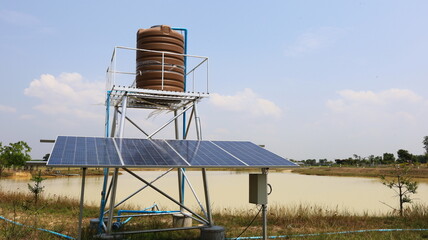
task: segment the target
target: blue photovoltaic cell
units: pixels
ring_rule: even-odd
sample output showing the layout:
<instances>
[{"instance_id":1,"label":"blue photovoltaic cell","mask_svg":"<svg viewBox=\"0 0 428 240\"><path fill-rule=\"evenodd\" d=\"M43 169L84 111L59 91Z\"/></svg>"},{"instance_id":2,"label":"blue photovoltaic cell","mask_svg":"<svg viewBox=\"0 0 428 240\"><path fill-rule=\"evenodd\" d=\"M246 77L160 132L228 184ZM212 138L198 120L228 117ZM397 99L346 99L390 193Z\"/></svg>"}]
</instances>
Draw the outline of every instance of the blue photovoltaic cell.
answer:
<instances>
[{"instance_id":1,"label":"blue photovoltaic cell","mask_svg":"<svg viewBox=\"0 0 428 240\"><path fill-rule=\"evenodd\" d=\"M59 136L56 141L48 162L47 166L122 166L118 155L113 143L113 139L109 138L81 137Z\"/></svg>"},{"instance_id":2,"label":"blue photovoltaic cell","mask_svg":"<svg viewBox=\"0 0 428 240\"><path fill-rule=\"evenodd\" d=\"M243 163L229 154L223 151L210 142L208 141L179 140L167 140L168 143L188 162L193 166L210 166L214 167L239 166L246 166Z\"/></svg>"},{"instance_id":3,"label":"blue photovoltaic cell","mask_svg":"<svg viewBox=\"0 0 428 240\"><path fill-rule=\"evenodd\" d=\"M123 159L125 166L156 166L160 167L179 166L185 167L189 166L174 150L169 147L167 143L163 140L135 139L115 139L116 142Z\"/></svg>"},{"instance_id":4,"label":"blue photovoltaic cell","mask_svg":"<svg viewBox=\"0 0 428 240\"><path fill-rule=\"evenodd\" d=\"M287 167L296 166L295 164L250 142L224 141L169 140L135 139L123 139L92 137L79 137L59 136L56 141L47 165L50 166L61 166L66 167L70 166L83 167L231 167L235 168L248 167Z\"/></svg>"},{"instance_id":5,"label":"blue photovoltaic cell","mask_svg":"<svg viewBox=\"0 0 428 240\"><path fill-rule=\"evenodd\" d=\"M232 154L236 157L250 166L296 166L294 163L275 154L250 142L243 142L221 141L211 141L215 144L226 151Z\"/></svg>"}]
</instances>

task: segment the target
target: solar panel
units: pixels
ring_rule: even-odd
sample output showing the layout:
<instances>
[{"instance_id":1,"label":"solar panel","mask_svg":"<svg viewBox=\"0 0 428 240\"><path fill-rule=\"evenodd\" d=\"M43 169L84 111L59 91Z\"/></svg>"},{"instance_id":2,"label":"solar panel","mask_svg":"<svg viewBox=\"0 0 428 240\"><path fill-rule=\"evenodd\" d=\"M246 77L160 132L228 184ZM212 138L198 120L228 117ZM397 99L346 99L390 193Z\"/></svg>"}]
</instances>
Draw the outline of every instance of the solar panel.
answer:
<instances>
[{"instance_id":1,"label":"solar panel","mask_svg":"<svg viewBox=\"0 0 428 240\"><path fill-rule=\"evenodd\" d=\"M96 167L101 166L117 166L122 165L120 159L113 142L113 138L89 137L60 136L56 139L54 147L47 163L48 166L92 166Z\"/></svg>"},{"instance_id":2,"label":"solar panel","mask_svg":"<svg viewBox=\"0 0 428 240\"><path fill-rule=\"evenodd\" d=\"M209 141L182 140L167 140L171 147L175 149L190 165L195 166L208 166L215 167L238 166L245 166L245 164L237 159L232 155L220 149L211 142Z\"/></svg>"},{"instance_id":3,"label":"solar panel","mask_svg":"<svg viewBox=\"0 0 428 240\"><path fill-rule=\"evenodd\" d=\"M166 167L173 166L189 166L174 150L169 147L167 143L163 140L132 139L115 139L124 162L124 165L137 167L138 166Z\"/></svg>"},{"instance_id":4,"label":"solar panel","mask_svg":"<svg viewBox=\"0 0 428 240\"><path fill-rule=\"evenodd\" d=\"M213 143L223 150L233 154L237 158L244 162L250 166L296 166L296 164L281 157L253 143L249 142L243 142L221 141L213 141Z\"/></svg>"},{"instance_id":5,"label":"solar panel","mask_svg":"<svg viewBox=\"0 0 428 240\"><path fill-rule=\"evenodd\" d=\"M207 141L185 140L136 139L122 138L80 137L59 136L56 141L50 157L47 166L80 167L137 167L142 168L165 167L204 167L208 168L221 167L241 168L248 167L273 168L298 166L289 161L250 142L232 141Z\"/></svg>"}]
</instances>

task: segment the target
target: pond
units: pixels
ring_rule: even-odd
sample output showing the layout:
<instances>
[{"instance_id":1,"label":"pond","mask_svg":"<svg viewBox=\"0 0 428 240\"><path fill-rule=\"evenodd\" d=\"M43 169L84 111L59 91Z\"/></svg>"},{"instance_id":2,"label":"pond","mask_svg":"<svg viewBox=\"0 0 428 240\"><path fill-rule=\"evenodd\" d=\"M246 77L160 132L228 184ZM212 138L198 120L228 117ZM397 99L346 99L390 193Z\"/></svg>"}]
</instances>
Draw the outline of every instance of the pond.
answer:
<instances>
[{"instance_id":1,"label":"pond","mask_svg":"<svg viewBox=\"0 0 428 240\"><path fill-rule=\"evenodd\" d=\"M359 214L367 213L372 214L383 214L392 210L387 205L397 207L398 200L394 191L381 184L379 179L369 178L347 177L315 176L302 175L286 171L282 172L269 172L268 181L272 186L273 190L269 198L269 206L275 205L295 207L300 204L321 207L332 210L336 209ZM253 209L256 205L248 203L248 172L220 171L207 171L210 196L213 210L234 209ZM81 177L59 177L42 181L45 188L44 195L60 195L78 199L80 195ZM177 210L178 208L175 204L150 188L146 188L129 200L127 204L143 208L156 203L163 210ZM116 203L143 186L142 182L123 171L119 177ZM85 203L99 206L103 177L86 177ZM172 171L153 184L177 199L178 194L177 171ZM30 180L8 179L1 179L0 184L0 189L4 191L10 190L14 191L29 192L27 185ZM204 202L201 171L186 171L187 175L200 200ZM420 182L417 194L413 196L415 203L428 204L428 182ZM164 172L158 171L136 171L135 173L145 179L151 181ZM186 204L196 210L197 203L190 189L186 184L185 197Z\"/></svg>"}]
</instances>

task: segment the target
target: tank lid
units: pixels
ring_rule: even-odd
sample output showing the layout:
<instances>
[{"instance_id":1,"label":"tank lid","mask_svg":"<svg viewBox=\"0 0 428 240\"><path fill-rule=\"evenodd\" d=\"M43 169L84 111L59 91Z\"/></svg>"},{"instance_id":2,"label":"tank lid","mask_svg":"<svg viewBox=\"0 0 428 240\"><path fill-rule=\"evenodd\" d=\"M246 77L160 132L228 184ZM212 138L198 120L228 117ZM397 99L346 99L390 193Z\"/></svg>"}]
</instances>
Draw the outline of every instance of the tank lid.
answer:
<instances>
[{"instance_id":1,"label":"tank lid","mask_svg":"<svg viewBox=\"0 0 428 240\"><path fill-rule=\"evenodd\" d=\"M164 33L168 34L172 32L173 31L170 26L166 25L155 25L150 28L160 28L160 30Z\"/></svg>"}]
</instances>

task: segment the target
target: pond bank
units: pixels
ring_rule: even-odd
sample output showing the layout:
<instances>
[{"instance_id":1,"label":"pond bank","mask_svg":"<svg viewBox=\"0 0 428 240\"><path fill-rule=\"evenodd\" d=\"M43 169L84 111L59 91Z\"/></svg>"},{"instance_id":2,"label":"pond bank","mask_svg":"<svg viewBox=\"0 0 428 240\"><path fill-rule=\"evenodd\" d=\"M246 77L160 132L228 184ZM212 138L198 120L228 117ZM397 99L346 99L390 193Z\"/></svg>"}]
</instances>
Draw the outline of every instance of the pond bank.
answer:
<instances>
[{"instance_id":1,"label":"pond bank","mask_svg":"<svg viewBox=\"0 0 428 240\"><path fill-rule=\"evenodd\" d=\"M394 167L328 167L308 167L296 168L290 171L296 173L307 175L328 176L353 177L371 177L378 178L383 175L389 177L393 176L392 173L395 169ZM428 179L428 166L424 165L418 168L414 168L409 170L409 176L416 178L424 178Z\"/></svg>"}]
</instances>

